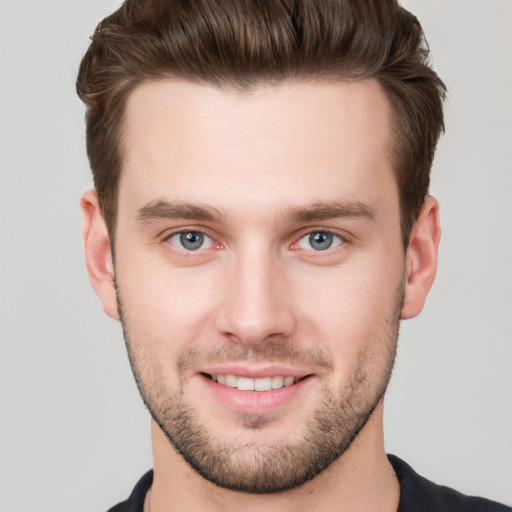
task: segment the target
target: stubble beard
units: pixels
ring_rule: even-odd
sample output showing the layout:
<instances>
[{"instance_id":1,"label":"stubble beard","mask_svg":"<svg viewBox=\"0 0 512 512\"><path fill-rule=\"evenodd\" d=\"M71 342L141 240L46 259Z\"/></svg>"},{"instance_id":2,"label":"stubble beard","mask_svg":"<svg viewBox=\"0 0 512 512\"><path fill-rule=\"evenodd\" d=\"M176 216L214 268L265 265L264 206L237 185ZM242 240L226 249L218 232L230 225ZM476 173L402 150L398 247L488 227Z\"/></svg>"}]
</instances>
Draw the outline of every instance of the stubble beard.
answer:
<instances>
[{"instance_id":1,"label":"stubble beard","mask_svg":"<svg viewBox=\"0 0 512 512\"><path fill-rule=\"evenodd\" d=\"M132 338L117 285L119 311L130 362L140 394L152 417L177 451L194 471L207 480L220 487L236 491L257 494L277 493L295 488L312 479L344 454L369 420L385 393L394 365L405 286L401 282L396 295L396 306L392 316L386 320L386 327L367 347L385 347L384 354L361 353L358 364L343 388L337 394L327 388L322 391L322 397L307 423L304 436L297 442L283 442L278 445L259 442L240 444L219 441L212 438L207 424L188 403L185 391L186 378L180 376L181 387L177 392L170 392L165 388L153 369L149 367L151 359L140 354L142 345ZM324 353L300 354L288 341L284 340L256 353L239 346L234 349L220 352L235 354L240 358L283 362L306 361L325 367L333 364ZM242 424L245 428L255 430L263 428L272 420L266 415L249 415ZM183 371L200 354L190 352L184 354L177 366ZM377 377L367 361L380 359Z\"/></svg>"}]
</instances>

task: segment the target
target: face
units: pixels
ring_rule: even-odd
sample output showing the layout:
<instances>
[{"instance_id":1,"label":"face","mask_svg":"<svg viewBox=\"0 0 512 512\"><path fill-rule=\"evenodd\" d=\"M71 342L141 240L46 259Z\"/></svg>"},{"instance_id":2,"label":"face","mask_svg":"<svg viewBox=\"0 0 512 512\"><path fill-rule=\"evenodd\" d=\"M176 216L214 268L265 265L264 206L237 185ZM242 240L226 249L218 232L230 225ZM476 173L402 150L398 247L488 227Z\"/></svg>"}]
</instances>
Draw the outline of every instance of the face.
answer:
<instances>
[{"instance_id":1,"label":"face","mask_svg":"<svg viewBox=\"0 0 512 512\"><path fill-rule=\"evenodd\" d=\"M382 399L393 365L404 286L404 255L401 241L398 194L389 156L390 134L386 98L375 81L346 84L284 84L243 94L177 81L142 84L128 99L124 141L126 159L120 184L115 275L119 308L132 367L143 397L154 418L176 449L199 474L220 486L250 492L273 492L294 487L314 477L344 453Z\"/></svg>"}]
</instances>

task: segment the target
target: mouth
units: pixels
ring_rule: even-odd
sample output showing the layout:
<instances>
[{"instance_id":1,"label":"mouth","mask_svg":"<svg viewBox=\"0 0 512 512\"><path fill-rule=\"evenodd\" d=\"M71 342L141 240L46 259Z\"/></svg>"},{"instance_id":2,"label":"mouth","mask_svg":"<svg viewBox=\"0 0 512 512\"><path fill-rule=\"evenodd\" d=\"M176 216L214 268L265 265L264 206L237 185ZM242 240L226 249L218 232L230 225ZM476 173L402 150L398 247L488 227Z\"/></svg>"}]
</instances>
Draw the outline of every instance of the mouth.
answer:
<instances>
[{"instance_id":1,"label":"mouth","mask_svg":"<svg viewBox=\"0 0 512 512\"><path fill-rule=\"evenodd\" d=\"M203 373L204 376L217 383L225 387L236 388L241 391L270 391L279 389L290 386L303 380L310 375L306 375L301 377L280 375L257 378L253 378L228 374L211 374Z\"/></svg>"},{"instance_id":2,"label":"mouth","mask_svg":"<svg viewBox=\"0 0 512 512\"><path fill-rule=\"evenodd\" d=\"M211 398L212 406L220 403L224 407L238 414L247 415L255 414L259 415L272 414L289 410L306 391L314 392L316 377L314 373L282 366L253 368L233 365L209 369L204 368L197 374L202 378L198 381L205 385L204 391Z\"/></svg>"}]
</instances>

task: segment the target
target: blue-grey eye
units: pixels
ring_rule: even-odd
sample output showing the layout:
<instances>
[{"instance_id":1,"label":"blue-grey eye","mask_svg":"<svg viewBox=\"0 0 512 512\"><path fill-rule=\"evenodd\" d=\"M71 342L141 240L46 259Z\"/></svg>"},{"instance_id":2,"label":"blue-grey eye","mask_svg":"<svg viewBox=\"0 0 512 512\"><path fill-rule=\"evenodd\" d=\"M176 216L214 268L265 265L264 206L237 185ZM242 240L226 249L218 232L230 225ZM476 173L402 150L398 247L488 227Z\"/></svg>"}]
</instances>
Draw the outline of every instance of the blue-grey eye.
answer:
<instances>
[{"instance_id":1,"label":"blue-grey eye","mask_svg":"<svg viewBox=\"0 0 512 512\"><path fill-rule=\"evenodd\" d=\"M184 231L176 233L169 238L169 242L180 249L184 249L188 251L194 251L200 249L204 249L208 248L212 246L212 240L208 236L203 233L195 231Z\"/></svg>"},{"instance_id":2,"label":"blue-grey eye","mask_svg":"<svg viewBox=\"0 0 512 512\"><path fill-rule=\"evenodd\" d=\"M306 249L318 251L323 251L337 246L343 243L341 237L332 233L323 231L317 231L308 234L304 236L299 240L298 245L301 249Z\"/></svg>"}]
</instances>

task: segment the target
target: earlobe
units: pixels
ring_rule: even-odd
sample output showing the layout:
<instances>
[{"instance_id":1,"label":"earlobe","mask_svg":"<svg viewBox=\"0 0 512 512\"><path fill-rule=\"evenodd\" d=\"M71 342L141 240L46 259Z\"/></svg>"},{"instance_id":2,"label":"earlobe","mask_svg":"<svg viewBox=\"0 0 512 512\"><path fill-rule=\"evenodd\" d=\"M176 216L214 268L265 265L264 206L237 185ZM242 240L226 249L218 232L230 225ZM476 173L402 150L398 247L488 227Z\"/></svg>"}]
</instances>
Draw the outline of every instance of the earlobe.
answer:
<instances>
[{"instance_id":1,"label":"earlobe","mask_svg":"<svg viewBox=\"0 0 512 512\"><path fill-rule=\"evenodd\" d=\"M406 272L405 295L402 311L402 319L412 318L418 315L423 308L428 293L433 283L437 268L439 242L441 233L439 215L439 205L436 199L432 197L428 197L422 207L418 219L412 229L406 256Z\"/></svg>"},{"instance_id":2,"label":"earlobe","mask_svg":"<svg viewBox=\"0 0 512 512\"><path fill-rule=\"evenodd\" d=\"M98 199L96 191L90 190L83 194L81 201L81 207L83 216L82 237L87 269L91 283L103 306L105 313L115 319L120 320L117 304L111 246L107 229Z\"/></svg>"}]
</instances>

